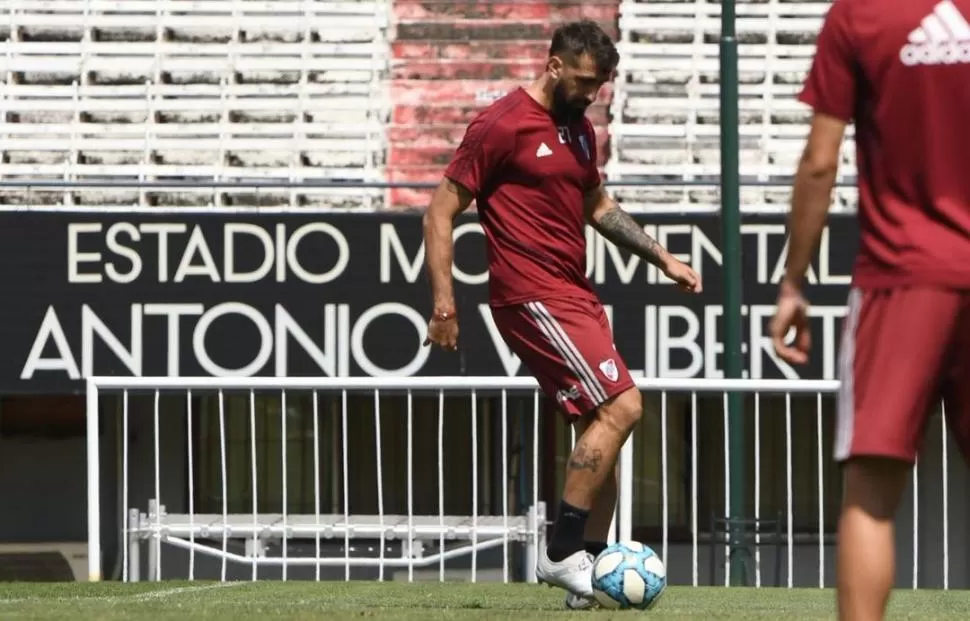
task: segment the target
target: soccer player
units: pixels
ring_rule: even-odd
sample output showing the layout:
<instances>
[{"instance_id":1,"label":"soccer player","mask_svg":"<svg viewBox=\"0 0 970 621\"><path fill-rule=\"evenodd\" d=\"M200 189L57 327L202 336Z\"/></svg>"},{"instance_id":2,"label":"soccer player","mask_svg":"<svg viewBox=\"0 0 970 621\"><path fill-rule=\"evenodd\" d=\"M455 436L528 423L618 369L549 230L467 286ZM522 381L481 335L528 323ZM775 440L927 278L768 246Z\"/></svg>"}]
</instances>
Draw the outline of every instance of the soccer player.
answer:
<instances>
[{"instance_id":1,"label":"soccer player","mask_svg":"<svg viewBox=\"0 0 970 621\"><path fill-rule=\"evenodd\" d=\"M970 0L834 0L818 37L815 56L800 99L814 109L810 130L794 183L790 221L790 249L771 330L777 355L794 364L806 363L810 345L807 303L802 291L804 275L825 223L846 125L854 121L858 169L860 247L855 264L839 356L841 387L838 399L834 457L844 468L844 497L839 526L837 561L838 610L842 621L868 621L882 619L894 580L894 514L921 443L928 418L942 397L946 402L948 421L965 457L970 446L970 258L970 179L966 151L970 141ZM792 328L795 340L785 341Z\"/></svg>"},{"instance_id":2,"label":"soccer player","mask_svg":"<svg viewBox=\"0 0 970 621\"><path fill-rule=\"evenodd\" d=\"M452 284L453 220L475 200L487 242L490 308L496 325L509 347L535 376L547 397L557 399L562 412L577 426L577 441L567 466L565 486L548 549L539 557L537 579L566 589L568 607L592 607L591 560L604 548L616 503L615 463L620 449L641 416L641 396L616 348L604 310L586 275L585 227L587 223L609 240L659 267L670 279L688 291L701 291L700 276L668 253L608 197L598 176L595 131L584 113L615 69L619 57L611 39L593 22L581 21L561 26L554 32L543 75L526 88L517 88L486 108L470 124L424 215L424 238L434 306L426 341L454 351L458 345L458 322Z\"/></svg>"}]
</instances>

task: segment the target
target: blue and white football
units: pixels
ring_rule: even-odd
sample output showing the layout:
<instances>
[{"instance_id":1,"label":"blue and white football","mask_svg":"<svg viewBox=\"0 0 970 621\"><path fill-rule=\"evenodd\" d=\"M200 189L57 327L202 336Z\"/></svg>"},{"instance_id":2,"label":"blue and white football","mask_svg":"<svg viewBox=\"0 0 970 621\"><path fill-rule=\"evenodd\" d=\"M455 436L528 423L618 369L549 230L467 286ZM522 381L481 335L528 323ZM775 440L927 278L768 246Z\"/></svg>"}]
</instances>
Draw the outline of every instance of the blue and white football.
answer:
<instances>
[{"instance_id":1,"label":"blue and white football","mask_svg":"<svg viewBox=\"0 0 970 621\"><path fill-rule=\"evenodd\" d=\"M666 586L666 571L663 562L651 548L636 541L614 543L608 547L594 560L592 585L596 599L604 608L615 609L631 609L646 610L655 605L660 598Z\"/></svg>"}]
</instances>

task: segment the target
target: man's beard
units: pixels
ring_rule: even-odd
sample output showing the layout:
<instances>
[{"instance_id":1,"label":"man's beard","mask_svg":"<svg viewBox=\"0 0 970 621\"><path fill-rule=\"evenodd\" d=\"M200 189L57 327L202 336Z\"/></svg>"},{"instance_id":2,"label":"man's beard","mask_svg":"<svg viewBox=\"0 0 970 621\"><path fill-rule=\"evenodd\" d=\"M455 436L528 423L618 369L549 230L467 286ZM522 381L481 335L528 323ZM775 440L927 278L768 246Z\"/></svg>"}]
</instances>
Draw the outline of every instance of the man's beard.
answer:
<instances>
[{"instance_id":1,"label":"man's beard","mask_svg":"<svg viewBox=\"0 0 970 621\"><path fill-rule=\"evenodd\" d=\"M562 83L557 83L553 92L553 106L556 117L569 122L575 122L581 120L585 114L588 104L583 100L570 100L567 96L565 89Z\"/></svg>"}]
</instances>

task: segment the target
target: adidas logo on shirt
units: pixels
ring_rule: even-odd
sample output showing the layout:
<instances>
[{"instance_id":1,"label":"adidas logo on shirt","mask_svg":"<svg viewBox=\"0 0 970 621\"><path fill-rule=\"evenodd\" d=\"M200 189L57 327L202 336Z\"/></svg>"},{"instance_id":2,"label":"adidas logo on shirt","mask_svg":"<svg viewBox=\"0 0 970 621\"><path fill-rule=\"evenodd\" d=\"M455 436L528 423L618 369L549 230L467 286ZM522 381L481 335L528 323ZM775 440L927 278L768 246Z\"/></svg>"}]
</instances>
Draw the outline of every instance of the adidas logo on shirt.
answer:
<instances>
[{"instance_id":1,"label":"adidas logo on shirt","mask_svg":"<svg viewBox=\"0 0 970 621\"><path fill-rule=\"evenodd\" d=\"M545 143L541 143L536 152L536 157L540 158L552 155L552 151Z\"/></svg>"},{"instance_id":2,"label":"adidas logo on shirt","mask_svg":"<svg viewBox=\"0 0 970 621\"><path fill-rule=\"evenodd\" d=\"M922 20L920 26L909 34L908 39L909 43L900 50L900 58L903 64L908 66L927 65L940 65L964 63L970 63L970 25L951 0L943 0L936 5L931 13Z\"/></svg>"}]
</instances>

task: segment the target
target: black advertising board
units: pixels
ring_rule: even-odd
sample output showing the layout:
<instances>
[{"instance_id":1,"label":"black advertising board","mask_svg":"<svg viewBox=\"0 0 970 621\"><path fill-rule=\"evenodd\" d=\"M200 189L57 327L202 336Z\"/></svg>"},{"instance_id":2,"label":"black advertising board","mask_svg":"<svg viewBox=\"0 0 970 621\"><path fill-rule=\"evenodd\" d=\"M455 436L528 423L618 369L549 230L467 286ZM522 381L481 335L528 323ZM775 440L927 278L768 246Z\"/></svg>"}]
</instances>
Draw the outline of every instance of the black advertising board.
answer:
<instances>
[{"instance_id":1,"label":"black advertising board","mask_svg":"<svg viewBox=\"0 0 970 621\"><path fill-rule=\"evenodd\" d=\"M484 240L474 215L456 222L456 290L461 318L461 352L447 353L422 346L431 297L425 273L420 217L412 214L283 213L243 214L222 212L104 213L22 211L0 213L0 291L0 393L83 392L83 376L207 376L516 375L526 374L492 325L488 309ZM660 242L700 271L706 287L702 295L687 295L659 277L655 270L588 231L588 272L612 315L617 347L632 370L663 377L720 377L723 369L723 350L720 221L716 214L636 216ZM837 346L856 243L856 223L852 217L832 217L813 265L809 290L815 333L811 365L790 369L772 357L766 331L784 264L785 229L783 217L747 216L743 228L745 362L749 377L835 378Z\"/></svg>"}]
</instances>

